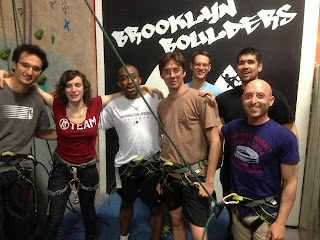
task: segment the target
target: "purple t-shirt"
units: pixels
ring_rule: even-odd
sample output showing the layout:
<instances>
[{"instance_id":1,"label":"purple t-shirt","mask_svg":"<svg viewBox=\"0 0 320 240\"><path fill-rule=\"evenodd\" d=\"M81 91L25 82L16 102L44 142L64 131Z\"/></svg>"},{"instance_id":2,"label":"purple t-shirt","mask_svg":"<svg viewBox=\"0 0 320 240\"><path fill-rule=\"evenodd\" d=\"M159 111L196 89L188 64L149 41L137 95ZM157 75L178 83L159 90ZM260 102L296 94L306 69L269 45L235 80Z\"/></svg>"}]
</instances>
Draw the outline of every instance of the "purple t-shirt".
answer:
<instances>
[{"instance_id":1,"label":"purple t-shirt","mask_svg":"<svg viewBox=\"0 0 320 240\"><path fill-rule=\"evenodd\" d=\"M237 119L223 126L221 130L225 138L231 142L231 190L241 196L257 200L267 197L281 194L281 179L280 164L283 164L299 162L299 157L297 140L294 134L288 129L282 126L271 119L262 125L250 125L245 119ZM251 215L256 215L254 211L250 208L244 207L239 207L240 216L245 217ZM277 212L278 208L273 208L262 205L267 212L272 213Z\"/></svg>"}]
</instances>

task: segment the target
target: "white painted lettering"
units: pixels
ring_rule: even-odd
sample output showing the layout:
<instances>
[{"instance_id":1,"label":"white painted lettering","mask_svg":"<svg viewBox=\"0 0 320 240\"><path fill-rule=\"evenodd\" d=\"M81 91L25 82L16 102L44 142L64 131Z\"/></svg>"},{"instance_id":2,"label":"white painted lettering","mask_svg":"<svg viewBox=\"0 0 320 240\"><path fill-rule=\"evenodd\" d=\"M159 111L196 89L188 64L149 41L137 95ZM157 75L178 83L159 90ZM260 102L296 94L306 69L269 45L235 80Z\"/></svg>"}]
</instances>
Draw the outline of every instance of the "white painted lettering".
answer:
<instances>
[{"instance_id":1,"label":"white painted lettering","mask_svg":"<svg viewBox=\"0 0 320 240\"><path fill-rule=\"evenodd\" d=\"M283 18L280 22L280 26L282 26L288 23L293 20L293 18L298 14L296 13L288 13L283 11L288 11L291 7L291 5L287 4L285 4L285 5L278 9L276 13L279 17Z\"/></svg>"},{"instance_id":2,"label":"white painted lettering","mask_svg":"<svg viewBox=\"0 0 320 240\"><path fill-rule=\"evenodd\" d=\"M151 24L146 24L142 29L141 33L142 37L145 37L143 38L148 39L152 37L155 31L155 27Z\"/></svg>"},{"instance_id":3,"label":"white painted lettering","mask_svg":"<svg viewBox=\"0 0 320 240\"><path fill-rule=\"evenodd\" d=\"M156 25L155 30L159 35L161 35L165 34L168 30L170 26L169 22L165 20L161 19Z\"/></svg>"}]
</instances>

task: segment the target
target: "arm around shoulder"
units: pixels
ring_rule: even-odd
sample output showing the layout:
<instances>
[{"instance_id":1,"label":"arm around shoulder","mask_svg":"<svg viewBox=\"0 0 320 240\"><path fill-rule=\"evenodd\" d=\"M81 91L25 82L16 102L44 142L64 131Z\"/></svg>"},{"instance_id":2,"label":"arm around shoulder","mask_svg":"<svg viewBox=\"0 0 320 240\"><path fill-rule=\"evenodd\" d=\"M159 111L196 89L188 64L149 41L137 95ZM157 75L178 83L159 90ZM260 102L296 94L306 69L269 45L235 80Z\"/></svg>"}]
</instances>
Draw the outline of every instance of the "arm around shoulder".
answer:
<instances>
[{"instance_id":1,"label":"arm around shoulder","mask_svg":"<svg viewBox=\"0 0 320 240\"><path fill-rule=\"evenodd\" d=\"M13 76L14 75L9 73L9 72L2 70L0 70L0 88L4 88L3 87L4 78L8 78Z\"/></svg>"},{"instance_id":2,"label":"arm around shoulder","mask_svg":"<svg viewBox=\"0 0 320 240\"><path fill-rule=\"evenodd\" d=\"M56 130L52 129L42 129L44 130L39 130L34 133L35 137L40 138L46 140L55 140L57 139L57 135Z\"/></svg>"},{"instance_id":3,"label":"arm around shoulder","mask_svg":"<svg viewBox=\"0 0 320 240\"><path fill-rule=\"evenodd\" d=\"M41 96L44 101L47 107L48 106L52 111L53 106L53 102L54 98L51 94L44 91L40 88L35 86L36 85L32 85L32 87L36 93L37 93Z\"/></svg>"},{"instance_id":4,"label":"arm around shoulder","mask_svg":"<svg viewBox=\"0 0 320 240\"><path fill-rule=\"evenodd\" d=\"M102 102L102 108L108 104L108 103L114 99L122 96L123 95L123 91L120 92L107 95L103 95L101 96Z\"/></svg>"}]
</instances>

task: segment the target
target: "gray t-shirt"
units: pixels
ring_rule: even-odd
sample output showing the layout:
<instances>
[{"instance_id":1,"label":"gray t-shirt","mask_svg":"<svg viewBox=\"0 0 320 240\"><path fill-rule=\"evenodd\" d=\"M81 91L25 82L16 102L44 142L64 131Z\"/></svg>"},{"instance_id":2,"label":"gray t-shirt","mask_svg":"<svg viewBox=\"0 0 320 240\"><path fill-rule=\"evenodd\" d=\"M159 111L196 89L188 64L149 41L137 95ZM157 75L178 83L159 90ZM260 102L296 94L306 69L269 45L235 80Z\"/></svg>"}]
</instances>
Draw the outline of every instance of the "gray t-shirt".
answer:
<instances>
[{"instance_id":1,"label":"gray t-shirt","mask_svg":"<svg viewBox=\"0 0 320 240\"><path fill-rule=\"evenodd\" d=\"M29 154L30 152L32 142L32 138L35 131L49 128L50 124L46 108L42 98L30 88L26 93L18 93L14 91L4 82L4 88L0 90L0 153L6 151L10 151L17 154ZM1 173L5 169L0 169Z\"/></svg>"}]
</instances>

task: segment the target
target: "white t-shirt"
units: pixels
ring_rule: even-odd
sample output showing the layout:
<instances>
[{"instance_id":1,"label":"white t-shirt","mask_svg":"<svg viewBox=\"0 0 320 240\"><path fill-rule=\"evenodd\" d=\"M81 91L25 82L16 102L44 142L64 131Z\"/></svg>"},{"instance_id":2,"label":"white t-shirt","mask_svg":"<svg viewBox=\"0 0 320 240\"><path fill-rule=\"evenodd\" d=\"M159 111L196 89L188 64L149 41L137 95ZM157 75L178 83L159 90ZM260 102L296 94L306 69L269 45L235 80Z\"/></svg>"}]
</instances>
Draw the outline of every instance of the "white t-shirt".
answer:
<instances>
[{"instance_id":1,"label":"white t-shirt","mask_svg":"<svg viewBox=\"0 0 320 240\"><path fill-rule=\"evenodd\" d=\"M115 167L119 167L129 162L136 157L140 157L146 159L157 153L161 149L160 145L161 139L158 130L158 124L142 98L134 99L128 99L122 96L113 100L104 107L100 115L99 128L103 130L106 130L110 128L115 127L117 133L119 138L119 150L115 157ZM157 114L157 107L160 101L157 96L154 98L148 93L144 96L154 113Z\"/></svg>"}]
</instances>

